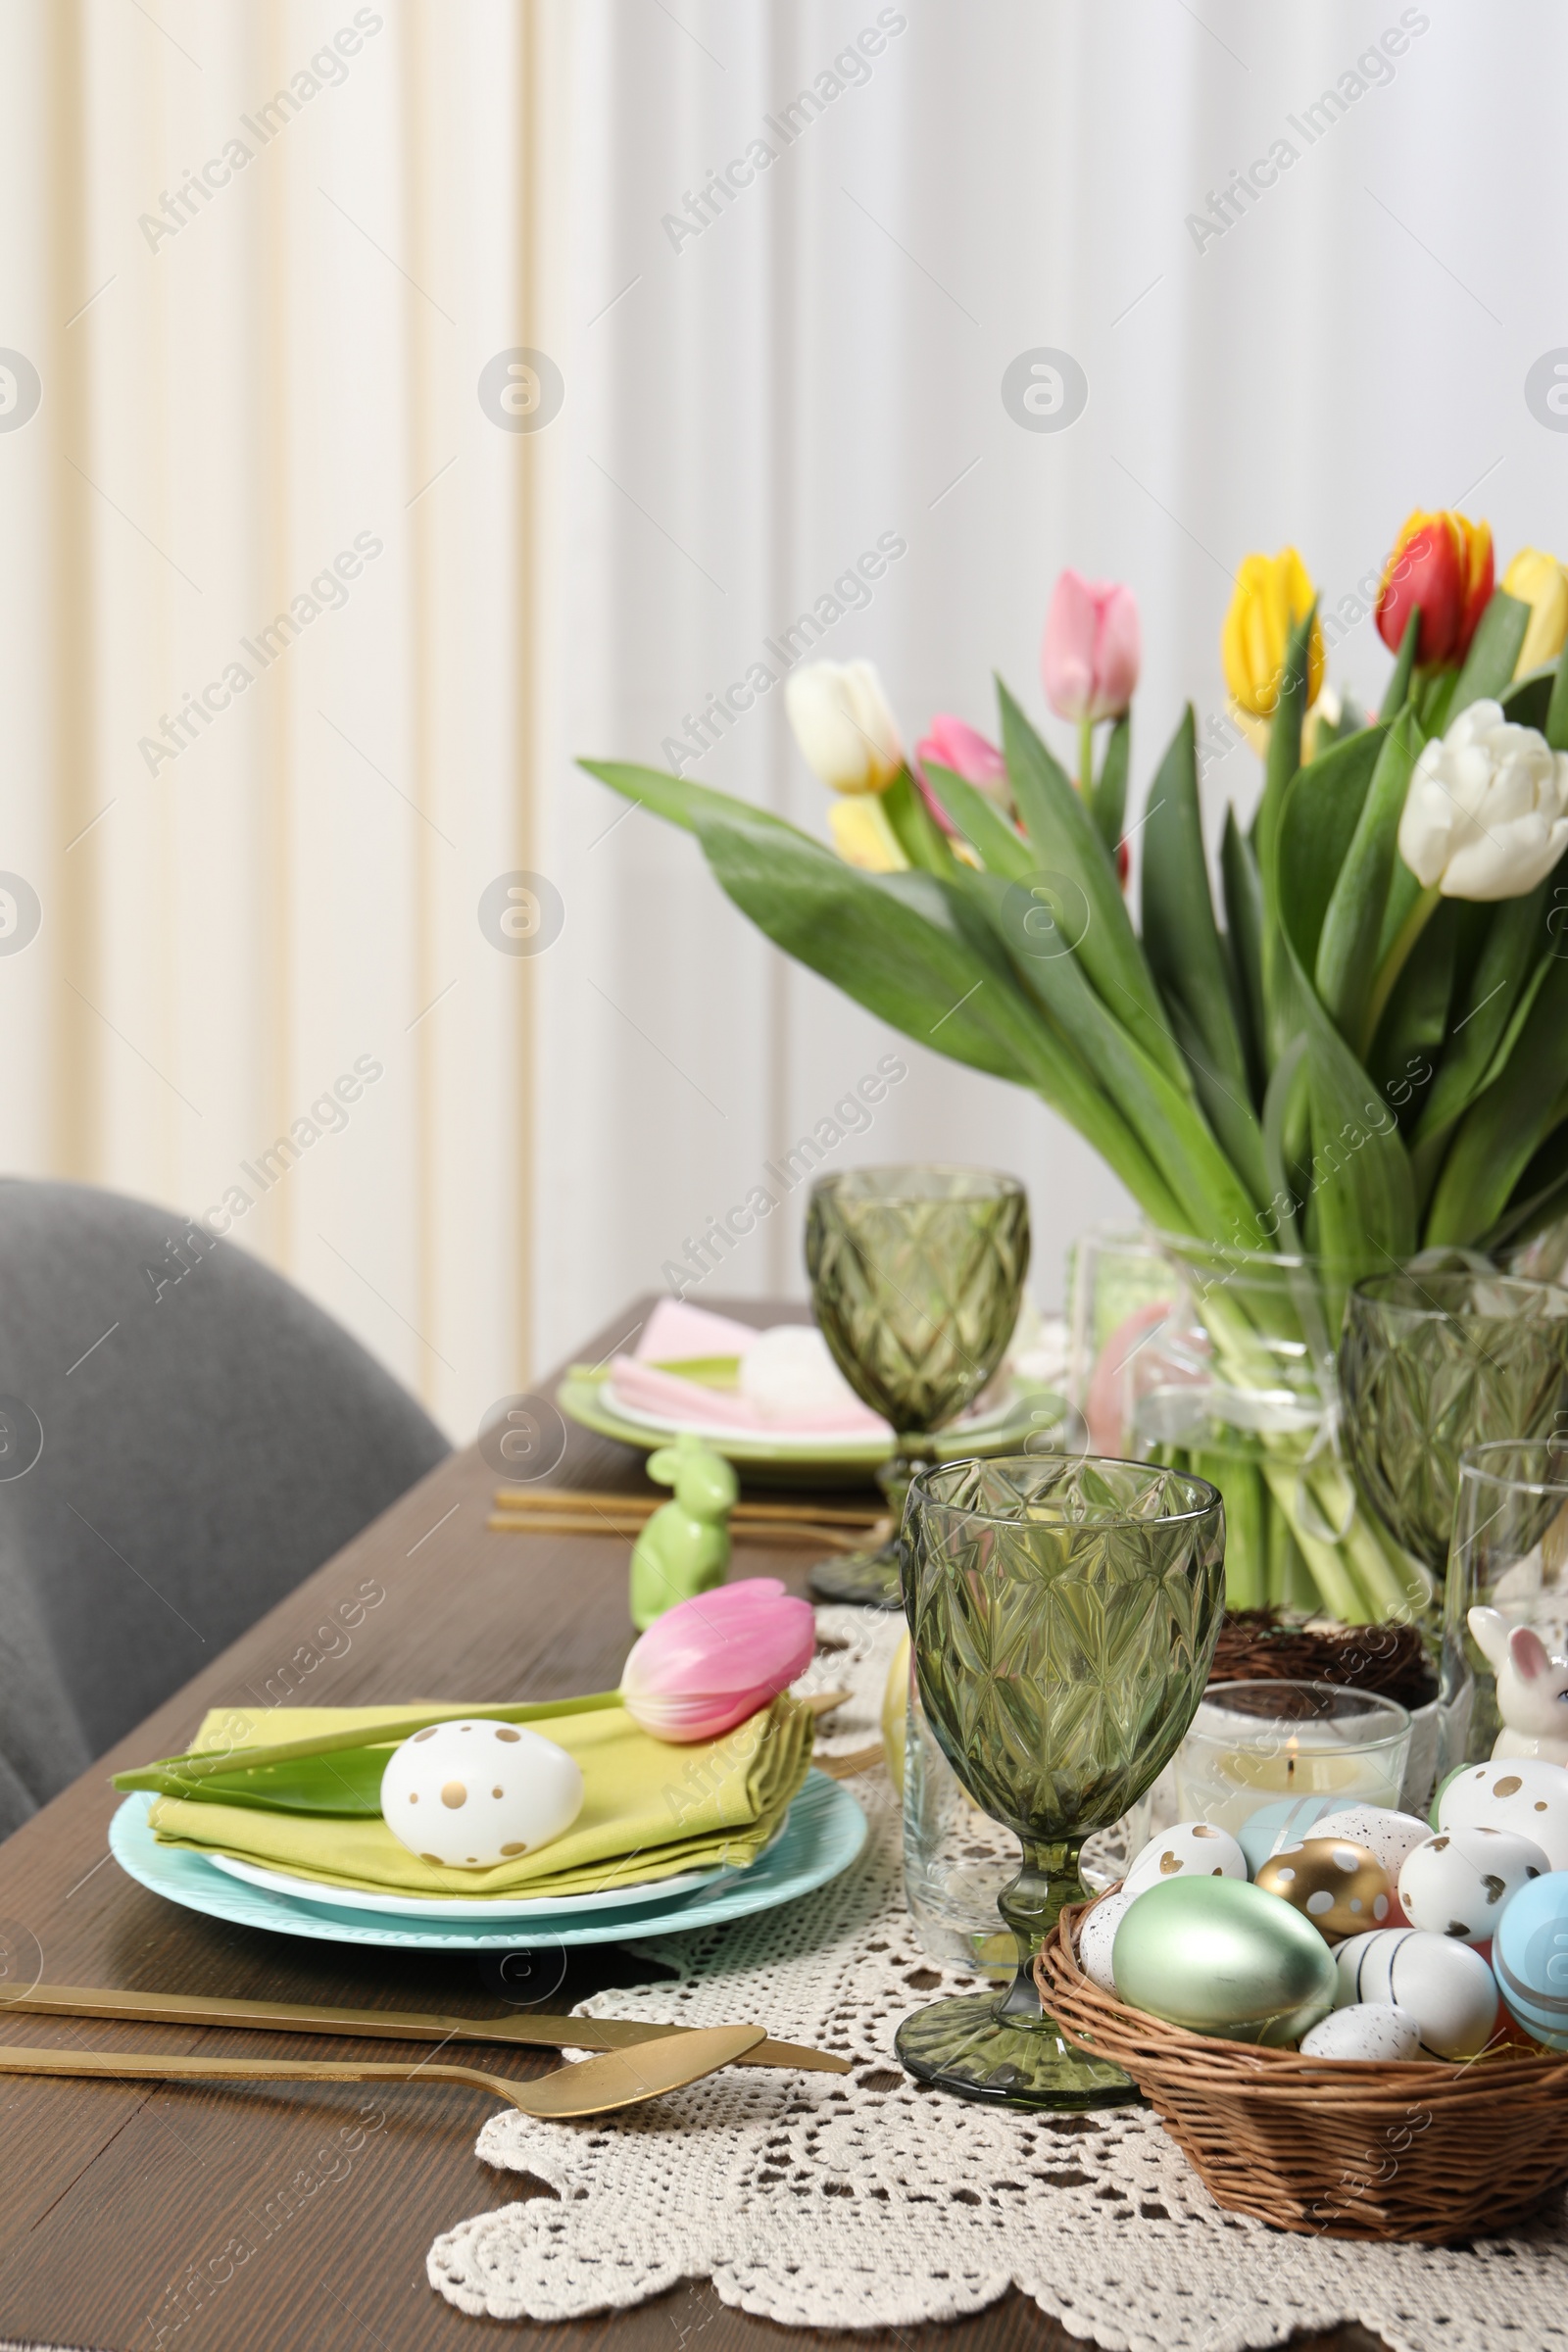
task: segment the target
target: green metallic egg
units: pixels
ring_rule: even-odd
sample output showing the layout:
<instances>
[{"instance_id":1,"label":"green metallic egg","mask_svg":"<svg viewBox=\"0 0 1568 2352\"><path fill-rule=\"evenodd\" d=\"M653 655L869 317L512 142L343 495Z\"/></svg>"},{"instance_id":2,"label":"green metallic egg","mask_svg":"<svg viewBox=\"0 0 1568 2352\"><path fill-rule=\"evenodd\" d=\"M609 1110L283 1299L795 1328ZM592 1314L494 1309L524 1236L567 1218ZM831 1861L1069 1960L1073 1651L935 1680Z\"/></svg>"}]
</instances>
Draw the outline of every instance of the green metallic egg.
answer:
<instances>
[{"instance_id":1,"label":"green metallic egg","mask_svg":"<svg viewBox=\"0 0 1568 2352\"><path fill-rule=\"evenodd\" d=\"M1119 1997L1135 2007L1204 2035L1276 2046L1292 2045L1333 2008L1337 1983L1334 1955L1317 1929L1299 1911L1254 1885L1227 1878L1167 1879L1140 1893L1119 1924L1112 1948L1112 1970Z\"/></svg>"}]
</instances>

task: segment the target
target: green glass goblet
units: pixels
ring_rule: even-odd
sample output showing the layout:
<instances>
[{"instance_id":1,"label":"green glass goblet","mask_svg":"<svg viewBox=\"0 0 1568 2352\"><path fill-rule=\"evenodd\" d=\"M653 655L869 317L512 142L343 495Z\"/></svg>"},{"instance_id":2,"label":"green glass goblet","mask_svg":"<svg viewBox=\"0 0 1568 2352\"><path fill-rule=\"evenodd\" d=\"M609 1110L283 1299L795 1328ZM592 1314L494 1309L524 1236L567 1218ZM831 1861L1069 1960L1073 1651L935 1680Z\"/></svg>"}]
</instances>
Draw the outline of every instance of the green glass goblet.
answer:
<instances>
[{"instance_id":1,"label":"green glass goblet","mask_svg":"<svg viewBox=\"0 0 1568 2352\"><path fill-rule=\"evenodd\" d=\"M894 1454L879 1476L896 1528L911 1473L932 1461L931 1435L970 1403L997 1370L1016 1322L1030 1250L1027 1194L1010 1176L953 1166L919 1165L849 1170L818 1180L811 1190L806 1228L806 1254L815 1319L843 1375L860 1398L889 1421L896 1435ZM900 1598L898 1546L892 1537L881 1547L821 1562L812 1572L811 1589L821 1598L895 1607Z\"/></svg>"},{"instance_id":2,"label":"green glass goblet","mask_svg":"<svg viewBox=\"0 0 1568 2352\"><path fill-rule=\"evenodd\" d=\"M1413 1266L1359 1282L1348 1294L1338 1358L1344 1444L1362 1499L1394 1540L1425 1566L1440 1589L1449 1550L1462 1451L1492 1441L1543 1439L1568 1425L1568 1289L1473 1270L1422 1270Z\"/></svg>"},{"instance_id":3,"label":"green glass goblet","mask_svg":"<svg viewBox=\"0 0 1568 2352\"><path fill-rule=\"evenodd\" d=\"M963 2097L1000 2105L1077 2110L1127 2102L1137 2095L1120 2068L1073 2049L1042 2006L1031 1966L1065 1903L1087 1899L1078 1857L1086 1837L1119 1819L1152 1783L1182 1741L1204 1690L1224 1607L1224 1507L1219 1492L1203 1480L1160 1466L1099 1457L1026 1456L951 1463L919 1472L910 1485L902 1536L904 1593L920 1698L939 1744L973 1800L1020 1838L1023 1867L998 1900L1018 1948L1017 1976L1006 1991L942 1999L907 2016L895 2036L899 2057L912 2075Z\"/></svg>"}]
</instances>

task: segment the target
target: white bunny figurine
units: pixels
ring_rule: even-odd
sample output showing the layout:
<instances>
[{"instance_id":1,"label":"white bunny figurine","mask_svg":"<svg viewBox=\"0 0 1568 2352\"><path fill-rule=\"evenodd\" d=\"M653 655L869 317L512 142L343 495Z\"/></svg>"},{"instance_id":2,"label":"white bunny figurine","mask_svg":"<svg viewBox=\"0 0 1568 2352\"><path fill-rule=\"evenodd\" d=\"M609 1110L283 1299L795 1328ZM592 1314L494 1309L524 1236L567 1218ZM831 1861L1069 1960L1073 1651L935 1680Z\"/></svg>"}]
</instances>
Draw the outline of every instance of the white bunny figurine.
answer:
<instances>
[{"instance_id":1,"label":"white bunny figurine","mask_svg":"<svg viewBox=\"0 0 1568 2352\"><path fill-rule=\"evenodd\" d=\"M1470 1632L1495 1674L1497 1706L1503 1725L1493 1747L1493 1758L1535 1758L1568 1766L1568 1661L1551 1653L1535 1629L1510 1624L1500 1611L1491 1607L1472 1607L1467 1614Z\"/></svg>"}]
</instances>

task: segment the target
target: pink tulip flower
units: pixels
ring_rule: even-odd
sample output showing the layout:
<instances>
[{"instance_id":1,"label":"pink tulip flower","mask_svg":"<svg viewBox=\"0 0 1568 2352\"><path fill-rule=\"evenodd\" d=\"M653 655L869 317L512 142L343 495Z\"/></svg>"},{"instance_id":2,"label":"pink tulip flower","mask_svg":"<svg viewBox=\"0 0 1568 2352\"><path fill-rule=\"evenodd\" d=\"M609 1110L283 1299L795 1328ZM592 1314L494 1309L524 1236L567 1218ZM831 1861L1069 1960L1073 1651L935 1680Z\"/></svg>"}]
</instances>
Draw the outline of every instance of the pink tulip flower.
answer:
<instances>
[{"instance_id":1,"label":"pink tulip flower","mask_svg":"<svg viewBox=\"0 0 1568 2352\"><path fill-rule=\"evenodd\" d=\"M956 830L924 775L923 762L928 760L954 771L1006 810L1010 812L1011 799L1004 758L999 748L957 716L941 712L932 718L928 732L916 748L913 773L922 796L941 829L952 837Z\"/></svg>"},{"instance_id":2,"label":"pink tulip flower","mask_svg":"<svg viewBox=\"0 0 1568 2352\"><path fill-rule=\"evenodd\" d=\"M1119 583L1087 581L1070 567L1061 572L1054 587L1047 616L1042 649L1042 675L1047 699L1057 716L1081 726L1120 715L1128 708L1138 681L1141 658L1141 632L1137 602L1130 589Z\"/></svg>"},{"instance_id":3,"label":"pink tulip flower","mask_svg":"<svg viewBox=\"0 0 1568 2352\"><path fill-rule=\"evenodd\" d=\"M639 1639L628 1655L620 1687L626 1710L643 1730L662 1741L683 1743L717 1739L762 1708L803 1672L814 1653L814 1616L808 1602L789 1595L779 1579L759 1578L721 1586L666 1609Z\"/></svg>"}]
</instances>

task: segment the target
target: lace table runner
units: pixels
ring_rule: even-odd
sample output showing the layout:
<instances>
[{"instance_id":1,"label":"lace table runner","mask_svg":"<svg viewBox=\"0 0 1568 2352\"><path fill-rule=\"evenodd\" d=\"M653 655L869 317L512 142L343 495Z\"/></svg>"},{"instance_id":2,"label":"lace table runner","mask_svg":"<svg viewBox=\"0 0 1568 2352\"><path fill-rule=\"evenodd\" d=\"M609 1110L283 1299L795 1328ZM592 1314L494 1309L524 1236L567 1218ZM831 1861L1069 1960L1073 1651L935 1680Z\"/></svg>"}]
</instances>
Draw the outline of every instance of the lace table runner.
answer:
<instances>
[{"instance_id":1,"label":"lace table runner","mask_svg":"<svg viewBox=\"0 0 1568 2352\"><path fill-rule=\"evenodd\" d=\"M485 2124L476 2152L487 2165L534 2176L556 2192L466 2220L435 2241L426 2264L431 2285L467 2314L547 2322L630 2307L695 2279L710 2279L724 2303L787 2326L871 2329L972 2315L1016 2285L1070 2332L1120 2352L1238 2352L1357 2321L1402 2352L1568 2352L1568 2227L1560 2208L1512 2235L1449 2249L1362 2245L1281 2233L1219 2210L1155 2119L1137 2107L1063 2119L989 2110L915 2085L896 2063L892 2035L906 2011L942 1990L973 1989L973 1981L938 1970L920 1951L902 1901L899 1805L880 1769L851 1784L871 1821L866 1849L849 1873L792 1907L640 1948L676 1979L595 1996L586 2011L697 2025L748 2020L853 2059L848 2076L735 2069L620 2119L556 2125L506 2112ZM832 1656L824 1679L856 1689L855 1716L875 1723L870 1685L886 1670L886 1627L839 1610L820 1613L825 1635L849 1619L851 1649ZM853 1749L872 1736L858 1720L835 1741Z\"/></svg>"}]
</instances>

